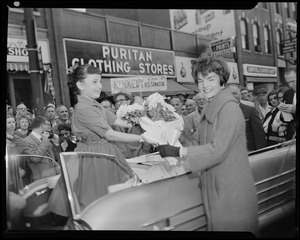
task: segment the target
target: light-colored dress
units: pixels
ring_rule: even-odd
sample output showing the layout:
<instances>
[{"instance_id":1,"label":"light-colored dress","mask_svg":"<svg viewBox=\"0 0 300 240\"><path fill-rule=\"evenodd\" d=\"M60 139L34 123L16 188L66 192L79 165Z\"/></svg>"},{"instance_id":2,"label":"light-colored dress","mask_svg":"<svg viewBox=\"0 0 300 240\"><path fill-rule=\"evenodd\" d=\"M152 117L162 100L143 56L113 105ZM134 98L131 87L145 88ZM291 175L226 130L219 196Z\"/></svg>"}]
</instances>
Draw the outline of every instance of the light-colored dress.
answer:
<instances>
[{"instance_id":1,"label":"light-colored dress","mask_svg":"<svg viewBox=\"0 0 300 240\"><path fill-rule=\"evenodd\" d=\"M78 96L78 102L75 106L73 115L72 116L72 131L80 141L78 143L75 152L91 152L108 154L116 156L120 161L129 166L120 150L113 144L108 142L104 137L107 130L111 129L111 126L115 121L117 117L111 112L102 107L98 102L84 96ZM89 157L85 158L80 158L78 169L78 177L73 187L79 203L81 210L92 202L108 193L107 186L124 182L129 179L129 175L125 174L120 168L116 168L115 165L111 165L104 161L99 161L99 159L92 159ZM69 204L67 200L66 189L61 177L60 178L49 199L49 207L50 211L63 216L70 216Z\"/></svg>"}]
</instances>

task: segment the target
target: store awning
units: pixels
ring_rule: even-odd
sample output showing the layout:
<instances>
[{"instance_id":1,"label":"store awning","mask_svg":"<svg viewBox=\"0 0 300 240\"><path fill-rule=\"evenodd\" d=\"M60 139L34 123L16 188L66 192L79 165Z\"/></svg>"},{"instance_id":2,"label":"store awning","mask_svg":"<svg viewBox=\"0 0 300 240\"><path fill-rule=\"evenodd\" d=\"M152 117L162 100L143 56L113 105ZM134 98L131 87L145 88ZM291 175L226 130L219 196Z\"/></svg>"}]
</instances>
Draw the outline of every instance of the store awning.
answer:
<instances>
[{"instance_id":1,"label":"store awning","mask_svg":"<svg viewBox=\"0 0 300 240\"><path fill-rule=\"evenodd\" d=\"M161 94L168 95L185 94L193 94L196 92L178 83L174 80L170 79L167 79L167 90L161 91L160 92ZM111 94L111 90L110 79L108 79L102 78L102 87L103 85L102 91L106 93L107 94ZM134 92L135 96L136 95L148 96L155 92L141 92L143 93L138 92Z\"/></svg>"},{"instance_id":2,"label":"store awning","mask_svg":"<svg viewBox=\"0 0 300 240\"><path fill-rule=\"evenodd\" d=\"M275 83L277 82L277 78L271 77L250 77L246 76L247 83L248 82L275 82Z\"/></svg>"},{"instance_id":3,"label":"store awning","mask_svg":"<svg viewBox=\"0 0 300 240\"><path fill-rule=\"evenodd\" d=\"M195 84L188 84L184 83L186 84L181 84L185 87L188 88L193 91L197 93L199 92L199 89L197 85Z\"/></svg>"},{"instance_id":4,"label":"store awning","mask_svg":"<svg viewBox=\"0 0 300 240\"><path fill-rule=\"evenodd\" d=\"M29 69L29 63L25 62L8 62L7 65L7 70L10 71L28 71Z\"/></svg>"}]
</instances>

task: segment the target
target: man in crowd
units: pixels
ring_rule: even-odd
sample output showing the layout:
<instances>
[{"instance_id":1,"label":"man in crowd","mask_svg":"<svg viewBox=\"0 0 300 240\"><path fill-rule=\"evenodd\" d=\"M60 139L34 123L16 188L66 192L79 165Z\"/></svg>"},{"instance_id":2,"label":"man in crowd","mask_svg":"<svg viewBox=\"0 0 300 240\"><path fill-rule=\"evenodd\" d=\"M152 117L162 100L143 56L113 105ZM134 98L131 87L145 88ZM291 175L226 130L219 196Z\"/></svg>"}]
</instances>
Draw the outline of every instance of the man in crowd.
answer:
<instances>
[{"instance_id":1,"label":"man in crowd","mask_svg":"<svg viewBox=\"0 0 300 240\"><path fill-rule=\"evenodd\" d=\"M283 112L283 113L292 114L293 119L285 120L286 123L287 121L287 140L293 139L292 138L296 131L296 127L297 122L296 115L296 98L297 100L296 93L296 80L297 82L296 75L296 69L295 67L291 67L286 70L285 74L285 78L288 85L289 85L289 89L284 93L282 101L278 106L279 110Z\"/></svg>"},{"instance_id":2,"label":"man in crowd","mask_svg":"<svg viewBox=\"0 0 300 240\"><path fill-rule=\"evenodd\" d=\"M250 101L250 99L249 90L245 87L241 87L240 91L241 93L241 97L240 102L247 105L252 106L254 107L254 103Z\"/></svg>"},{"instance_id":3,"label":"man in crowd","mask_svg":"<svg viewBox=\"0 0 300 240\"><path fill-rule=\"evenodd\" d=\"M17 107L16 116L15 115L16 121L17 122L19 122L20 118L24 116L26 116L29 120L29 129L31 129L30 125L32 121L33 117L33 116L28 110L25 104L24 103L20 103ZM16 127L19 128L19 126Z\"/></svg>"},{"instance_id":4,"label":"man in crowd","mask_svg":"<svg viewBox=\"0 0 300 240\"><path fill-rule=\"evenodd\" d=\"M272 107L268 104L267 97L267 90L264 88L259 88L256 92L257 99L258 103L256 106L257 111L258 110L261 121L263 121L267 113L272 110Z\"/></svg>"},{"instance_id":5,"label":"man in crowd","mask_svg":"<svg viewBox=\"0 0 300 240\"><path fill-rule=\"evenodd\" d=\"M185 103L187 111L187 115L195 111L197 106L195 100L191 99L187 99Z\"/></svg>"},{"instance_id":6,"label":"man in crowd","mask_svg":"<svg viewBox=\"0 0 300 240\"><path fill-rule=\"evenodd\" d=\"M203 93L199 92L195 97L194 95L194 100L196 104L196 109L186 117L183 118L184 120L185 125L179 140L183 146L189 146L191 143L193 134L199 129L200 125L201 117L201 113L205 106L207 102L207 100Z\"/></svg>"},{"instance_id":7,"label":"man in crowd","mask_svg":"<svg viewBox=\"0 0 300 240\"><path fill-rule=\"evenodd\" d=\"M45 112L45 116L47 120L51 123L51 127L54 127L56 125L55 114L56 114L55 111L55 105L50 103L44 108Z\"/></svg>"},{"instance_id":8,"label":"man in crowd","mask_svg":"<svg viewBox=\"0 0 300 240\"><path fill-rule=\"evenodd\" d=\"M71 126L68 124L64 124L64 123L58 125L58 129L60 134L60 142L61 148L63 152L67 152L74 151L75 147L76 149L77 144L75 139L72 139L72 133Z\"/></svg>"},{"instance_id":9,"label":"man in crowd","mask_svg":"<svg viewBox=\"0 0 300 240\"><path fill-rule=\"evenodd\" d=\"M255 107L249 106L242 103L241 102L241 93L239 87L234 85L230 85L229 88L230 88L233 95L236 99L243 113L245 119L246 129L246 133L247 145L248 151L253 151L266 147L266 136L264 131L262 122L260 119L259 114Z\"/></svg>"},{"instance_id":10,"label":"man in crowd","mask_svg":"<svg viewBox=\"0 0 300 240\"><path fill-rule=\"evenodd\" d=\"M49 129L46 118L41 116L38 116L33 119L32 124L32 131L24 140L28 145L24 151L25 154L46 156L51 158L56 161L60 160L58 155L59 151L52 149L58 146L52 144L49 138L49 132L45 130ZM60 173L60 170L57 163L47 158L35 157L30 157L28 162L31 172L32 176L32 182L42 178Z\"/></svg>"},{"instance_id":11,"label":"man in crowd","mask_svg":"<svg viewBox=\"0 0 300 240\"><path fill-rule=\"evenodd\" d=\"M175 112L179 114L180 115L182 115L182 109L183 103L180 99L179 97L175 96L173 96L170 100L170 105L171 105L175 108Z\"/></svg>"},{"instance_id":12,"label":"man in crowd","mask_svg":"<svg viewBox=\"0 0 300 240\"><path fill-rule=\"evenodd\" d=\"M71 120L69 118L69 113L67 107L63 105L60 105L56 107L56 113L58 117L57 121L56 119L56 124L53 128L52 126L52 130L55 134L59 135L58 126L59 124L66 123L71 125Z\"/></svg>"}]
</instances>

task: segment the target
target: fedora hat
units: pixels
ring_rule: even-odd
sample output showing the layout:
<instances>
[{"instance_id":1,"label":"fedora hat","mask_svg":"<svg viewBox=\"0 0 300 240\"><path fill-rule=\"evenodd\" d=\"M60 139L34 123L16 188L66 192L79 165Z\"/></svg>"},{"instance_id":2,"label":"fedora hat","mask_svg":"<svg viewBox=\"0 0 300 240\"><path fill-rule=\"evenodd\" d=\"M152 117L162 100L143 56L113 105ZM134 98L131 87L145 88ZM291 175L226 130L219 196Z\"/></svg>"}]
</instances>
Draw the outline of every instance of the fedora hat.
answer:
<instances>
[{"instance_id":1,"label":"fedora hat","mask_svg":"<svg viewBox=\"0 0 300 240\"><path fill-rule=\"evenodd\" d=\"M256 90L256 94L263 93L267 93L268 91L264 88L260 88Z\"/></svg>"},{"instance_id":2,"label":"fedora hat","mask_svg":"<svg viewBox=\"0 0 300 240\"><path fill-rule=\"evenodd\" d=\"M132 93L126 90L122 90L117 93L113 95L113 98L116 103L116 100L117 96L122 95L126 96L130 101L130 104L134 102L134 97Z\"/></svg>"}]
</instances>

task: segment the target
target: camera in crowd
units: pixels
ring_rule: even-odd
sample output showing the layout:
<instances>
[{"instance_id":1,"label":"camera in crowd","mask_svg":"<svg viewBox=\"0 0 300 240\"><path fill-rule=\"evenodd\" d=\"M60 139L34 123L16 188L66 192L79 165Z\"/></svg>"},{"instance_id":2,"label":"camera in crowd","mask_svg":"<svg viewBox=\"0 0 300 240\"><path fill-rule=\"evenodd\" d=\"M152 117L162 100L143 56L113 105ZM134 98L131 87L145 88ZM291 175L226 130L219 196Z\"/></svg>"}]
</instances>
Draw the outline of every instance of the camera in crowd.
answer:
<instances>
[{"instance_id":1,"label":"camera in crowd","mask_svg":"<svg viewBox=\"0 0 300 240\"><path fill-rule=\"evenodd\" d=\"M49 134L48 139L50 139L54 138L54 134L53 131L48 131Z\"/></svg>"}]
</instances>

